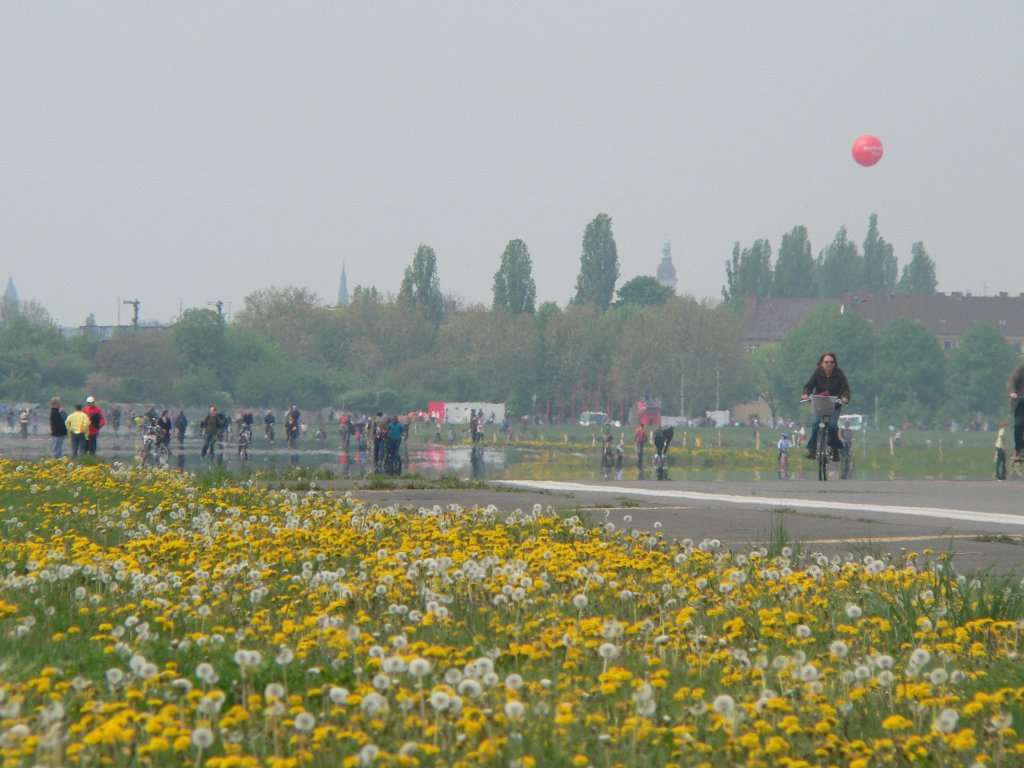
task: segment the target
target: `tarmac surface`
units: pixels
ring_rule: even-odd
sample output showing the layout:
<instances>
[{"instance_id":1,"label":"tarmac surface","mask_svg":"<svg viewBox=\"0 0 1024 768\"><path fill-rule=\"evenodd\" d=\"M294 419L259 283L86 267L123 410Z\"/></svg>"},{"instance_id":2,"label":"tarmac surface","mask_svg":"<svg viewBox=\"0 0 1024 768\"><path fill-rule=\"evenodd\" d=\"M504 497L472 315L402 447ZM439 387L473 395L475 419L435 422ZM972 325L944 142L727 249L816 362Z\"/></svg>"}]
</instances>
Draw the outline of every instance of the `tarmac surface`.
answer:
<instances>
[{"instance_id":1,"label":"tarmac surface","mask_svg":"<svg viewBox=\"0 0 1024 768\"><path fill-rule=\"evenodd\" d=\"M494 505L503 510L526 509L538 503L560 510L586 512L594 520L653 532L657 521L667 539L716 539L738 552L749 546L778 539L782 530L789 541L807 551L879 556L888 552L951 553L960 571L1020 571L1024 553L1024 485L1018 482L925 480L899 481L852 480L831 482L774 480L759 482L604 481L600 482L516 481L493 482L487 489L452 489L352 490L353 495L368 504L427 506L457 504L465 507Z\"/></svg>"}]
</instances>

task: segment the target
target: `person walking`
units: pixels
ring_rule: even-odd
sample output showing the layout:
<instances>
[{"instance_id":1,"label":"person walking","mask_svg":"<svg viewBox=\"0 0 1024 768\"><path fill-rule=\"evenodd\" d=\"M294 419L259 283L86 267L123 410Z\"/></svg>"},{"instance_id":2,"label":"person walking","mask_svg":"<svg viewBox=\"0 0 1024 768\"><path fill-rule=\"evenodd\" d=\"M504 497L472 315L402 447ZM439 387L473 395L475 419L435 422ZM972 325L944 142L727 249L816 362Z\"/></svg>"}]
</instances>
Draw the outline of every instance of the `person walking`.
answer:
<instances>
[{"instance_id":1,"label":"person walking","mask_svg":"<svg viewBox=\"0 0 1024 768\"><path fill-rule=\"evenodd\" d=\"M200 424L200 428L204 441L201 453L202 458L206 458L208 451L212 459L214 457L216 441L221 428L221 424L220 415L216 406L212 405Z\"/></svg>"},{"instance_id":2,"label":"person walking","mask_svg":"<svg viewBox=\"0 0 1024 768\"><path fill-rule=\"evenodd\" d=\"M71 458L76 459L80 453L84 454L86 451L90 421L89 416L84 412L82 403L75 404L75 410L69 415L65 421L66 428L71 437Z\"/></svg>"},{"instance_id":3,"label":"person walking","mask_svg":"<svg viewBox=\"0 0 1024 768\"><path fill-rule=\"evenodd\" d=\"M637 461L637 468L642 471L643 467L643 455L644 449L647 439L647 435L642 423L640 423L634 433L634 440L636 449Z\"/></svg>"},{"instance_id":4,"label":"person walking","mask_svg":"<svg viewBox=\"0 0 1024 768\"><path fill-rule=\"evenodd\" d=\"M1006 431L1009 425L1008 422L1003 422L998 430L995 442L995 478L1000 481L1006 480Z\"/></svg>"},{"instance_id":5,"label":"person walking","mask_svg":"<svg viewBox=\"0 0 1024 768\"><path fill-rule=\"evenodd\" d=\"M56 459L63 458L63 447L68 431L66 424L66 415L62 409L61 399L55 395L51 400L50 422L50 426L52 457Z\"/></svg>"},{"instance_id":6,"label":"person walking","mask_svg":"<svg viewBox=\"0 0 1024 768\"><path fill-rule=\"evenodd\" d=\"M183 410L180 410L174 421L175 432L176 431L179 448L183 447L183 444L188 424L188 420Z\"/></svg>"},{"instance_id":7,"label":"person walking","mask_svg":"<svg viewBox=\"0 0 1024 768\"><path fill-rule=\"evenodd\" d=\"M86 452L96 455L98 444L98 436L101 429L106 423L103 412L96 403L95 399L92 395L86 398L86 404L83 411L90 419L90 423L86 445Z\"/></svg>"}]
</instances>

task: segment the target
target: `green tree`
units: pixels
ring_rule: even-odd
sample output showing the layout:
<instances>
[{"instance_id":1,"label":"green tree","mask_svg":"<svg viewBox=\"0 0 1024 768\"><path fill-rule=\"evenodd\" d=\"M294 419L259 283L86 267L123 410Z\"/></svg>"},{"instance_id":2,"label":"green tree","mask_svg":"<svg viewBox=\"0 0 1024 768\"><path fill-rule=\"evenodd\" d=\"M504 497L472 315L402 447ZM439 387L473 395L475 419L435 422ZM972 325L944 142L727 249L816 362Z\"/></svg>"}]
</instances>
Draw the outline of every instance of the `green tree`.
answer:
<instances>
[{"instance_id":1,"label":"green tree","mask_svg":"<svg viewBox=\"0 0 1024 768\"><path fill-rule=\"evenodd\" d=\"M700 302L689 296L674 296L663 307L648 307L629 317L614 352L612 400L633 403L646 392L661 397L664 412L676 415L685 404L685 416L700 416L717 407L728 408L737 403L748 401L756 394L749 354L743 340L741 323L735 312L723 305L706 301Z\"/></svg>"},{"instance_id":2,"label":"green tree","mask_svg":"<svg viewBox=\"0 0 1024 768\"><path fill-rule=\"evenodd\" d=\"M295 363L301 362L306 365L327 366L337 359L339 337L330 322L332 315L315 293L303 287L287 286L255 291L245 297L243 309L236 315L235 322L251 329L273 341L286 358Z\"/></svg>"},{"instance_id":3,"label":"green tree","mask_svg":"<svg viewBox=\"0 0 1024 768\"><path fill-rule=\"evenodd\" d=\"M832 243L819 254L815 270L819 286L819 294L823 297L838 297L846 293L854 293L862 288L864 277L864 261L855 244L848 239L847 227L843 226L837 233Z\"/></svg>"},{"instance_id":4,"label":"green tree","mask_svg":"<svg viewBox=\"0 0 1024 768\"><path fill-rule=\"evenodd\" d=\"M656 278L649 276L638 276L624 283L617 291L616 307L622 307L627 306L640 308L648 306L656 306L665 304L675 294L673 289L658 282Z\"/></svg>"},{"instance_id":5,"label":"green tree","mask_svg":"<svg viewBox=\"0 0 1024 768\"><path fill-rule=\"evenodd\" d=\"M781 351L779 344L766 344L754 350L751 354L751 362L758 396L768 405L773 421L778 414L779 403L794 396L790 372L784 370L780 363Z\"/></svg>"},{"instance_id":6,"label":"green tree","mask_svg":"<svg viewBox=\"0 0 1024 768\"><path fill-rule=\"evenodd\" d=\"M0 304L0 392L9 399L32 400L42 397L41 391L44 385L57 385L81 380L82 368L68 367L69 348L53 320L42 306L35 302L27 302L4 298Z\"/></svg>"},{"instance_id":7,"label":"green tree","mask_svg":"<svg viewBox=\"0 0 1024 768\"><path fill-rule=\"evenodd\" d=\"M576 285L576 293L572 303L579 305L590 304L603 310L610 306L615 290L615 285L620 273L616 244L611 225L611 218L602 212L586 227L583 239L579 273Z\"/></svg>"},{"instance_id":8,"label":"green tree","mask_svg":"<svg viewBox=\"0 0 1024 768\"><path fill-rule=\"evenodd\" d=\"M186 309L172 327L172 337L189 364L196 368L206 368L217 376L226 368L226 325L222 316L212 309L200 308Z\"/></svg>"},{"instance_id":9,"label":"green tree","mask_svg":"<svg viewBox=\"0 0 1024 768\"><path fill-rule=\"evenodd\" d=\"M933 423L945 404L946 394L946 356L937 337L922 325L904 317L897 317L877 333L876 369L885 374L879 376L878 400L879 417L882 423Z\"/></svg>"},{"instance_id":10,"label":"green tree","mask_svg":"<svg viewBox=\"0 0 1024 768\"><path fill-rule=\"evenodd\" d=\"M772 287L772 295L781 298L803 298L817 296L814 271L816 266L812 253L811 245L808 239L806 226L795 226L790 232L783 235L774 271Z\"/></svg>"},{"instance_id":11,"label":"green tree","mask_svg":"<svg viewBox=\"0 0 1024 768\"><path fill-rule=\"evenodd\" d=\"M610 394L608 385L611 355L614 348L612 340L616 338L617 321L613 313L606 313L594 304L570 305L565 312L550 316L545 331L545 346L553 352L546 361L545 375L551 399L560 416L572 417L584 410L606 410Z\"/></svg>"},{"instance_id":12,"label":"green tree","mask_svg":"<svg viewBox=\"0 0 1024 768\"><path fill-rule=\"evenodd\" d=\"M737 310L742 311L746 296L767 297L770 293L772 284L771 247L767 239L757 239L750 248L741 249L738 241L734 246L731 261L726 262L727 285L723 286L722 293L725 303Z\"/></svg>"},{"instance_id":13,"label":"green tree","mask_svg":"<svg viewBox=\"0 0 1024 768\"><path fill-rule=\"evenodd\" d=\"M405 272L398 297L400 302L424 310L424 315L438 325L443 317L444 298L441 292L436 263L436 254L432 248L421 244L417 249L412 262Z\"/></svg>"},{"instance_id":14,"label":"green tree","mask_svg":"<svg viewBox=\"0 0 1024 768\"><path fill-rule=\"evenodd\" d=\"M962 335L957 346L949 355L948 372L949 396L947 414L958 421L970 421L976 419L998 419L1005 416L1007 405L1005 382L1015 363L1015 355L1013 349L996 326L985 322L978 322Z\"/></svg>"},{"instance_id":15,"label":"green tree","mask_svg":"<svg viewBox=\"0 0 1024 768\"><path fill-rule=\"evenodd\" d=\"M535 310L536 288L532 273L532 263L528 249L524 241L517 239L510 241L502 254L500 266L494 277L493 294L493 308L515 314L533 314Z\"/></svg>"},{"instance_id":16,"label":"green tree","mask_svg":"<svg viewBox=\"0 0 1024 768\"><path fill-rule=\"evenodd\" d=\"M186 364L186 358L172 335L154 332L141 332L134 330L117 333L109 340L97 345L95 353L92 357L90 377L92 391L98 396L114 401L169 403L173 401L173 384Z\"/></svg>"},{"instance_id":17,"label":"green tree","mask_svg":"<svg viewBox=\"0 0 1024 768\"><path fill-rule=\"evenodd\" d=\"M864 288L874 294L892 293L895 289L897 278L897 260L894 253L892 244L886 242L879 234L877 223L877 214L871 214L869 221L869 228L864 244Z\"/></svg>"},{"instance_id":18,"label":"green tree","mask_svg":"<svg viewBox=\"0 0 1024 768\"><path fill-rule=\"evenodd\" d=\"M919 241L914 243L912 247L912 255L910 263L905 266L901 275L898 286L901 292L911 295L931 295L935 293L937 282L934 262L928 255L923 243Z\"/></svg>"}]
</instances>

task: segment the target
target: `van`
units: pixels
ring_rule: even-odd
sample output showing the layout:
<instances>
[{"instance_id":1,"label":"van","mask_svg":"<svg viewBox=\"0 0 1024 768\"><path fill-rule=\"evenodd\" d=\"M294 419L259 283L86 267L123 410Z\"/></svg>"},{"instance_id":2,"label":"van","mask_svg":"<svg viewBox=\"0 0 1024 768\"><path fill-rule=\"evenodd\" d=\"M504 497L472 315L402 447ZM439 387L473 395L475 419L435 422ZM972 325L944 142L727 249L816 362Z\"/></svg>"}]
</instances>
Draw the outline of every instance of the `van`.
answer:
<instances>
[{"instance_id":1,"label":"van","mask_svg":"<svg viewBox=\"0 0 1024 768\"><path fill-rule=\"evenodd\" d=\"M580 414L579 424L583 426L591 426L595 425L599 426L604 424L608 418L606 413L602 412L585 411Z\"/></svg>"},{"instance_id":2,"label":"van","mask_svg":"<svg viewBox=\"0 0 1024 768\"><path fill-rule=\"evenodd\" d=\"M839 428L844 429L848 428L852 431L859 431L865 428L866 424L866 416L858 414L841 414L839 418Z\"/></svg>"}]
</instances>

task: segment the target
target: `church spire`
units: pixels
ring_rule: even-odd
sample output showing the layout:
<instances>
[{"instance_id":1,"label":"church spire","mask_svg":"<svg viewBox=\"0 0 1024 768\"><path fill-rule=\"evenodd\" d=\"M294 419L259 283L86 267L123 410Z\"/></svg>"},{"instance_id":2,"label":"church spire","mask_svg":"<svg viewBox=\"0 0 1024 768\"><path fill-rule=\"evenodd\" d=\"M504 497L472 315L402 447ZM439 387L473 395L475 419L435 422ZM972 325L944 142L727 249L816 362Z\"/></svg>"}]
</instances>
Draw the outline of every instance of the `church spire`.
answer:
<instances>
[{"instance_id":1,"label":"church spire","mask_svg":"<svg viewBox=\"0 0 1024 768\"><path fill-rule=\"evenodd\" d=\"M349 305L350 301L345 265L343 261L343 267L341 275L338 297L338 306L345 307Z\"/></svg>"},{"instance_id":2,"label":"church spire","mask_svg":"<svg viewBox=\"0 0 1024 768\"><path fill-rule=\"evenodd\" d=\"M13 277L9 275L8 283L5 291L3 295L5 299L15 302L19 301L17 291L13 282Z\"/></svg>"}]
</instances>

